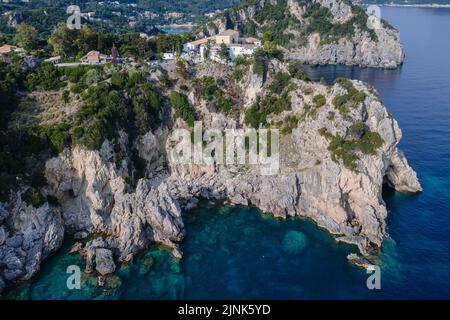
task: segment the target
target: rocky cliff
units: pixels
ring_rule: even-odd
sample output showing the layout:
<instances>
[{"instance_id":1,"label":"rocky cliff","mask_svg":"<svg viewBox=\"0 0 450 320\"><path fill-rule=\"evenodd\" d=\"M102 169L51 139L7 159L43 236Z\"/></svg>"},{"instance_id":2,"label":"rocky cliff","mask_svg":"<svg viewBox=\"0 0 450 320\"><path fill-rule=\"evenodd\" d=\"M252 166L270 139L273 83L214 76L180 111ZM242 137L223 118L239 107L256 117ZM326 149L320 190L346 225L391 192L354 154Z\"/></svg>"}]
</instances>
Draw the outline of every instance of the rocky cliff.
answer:
<instances>
[{"instance_id":1,"label":"rocky cliff","mask_svg":"<svg viewBox=\"0 0 450 320\"><path fill-rule=\"evenodd\" d=\"M5 281L27 280L38 271L40 262L61 245L65 230L78 239L90 237L84 246L78 245L87 262L86 271L104 276L114 271L117 263L130 261L134 255L156 242L169 246L176 257L183 257L179 245L185 234L182 216L183 210L195 207L201 198L239 205L254 205L266 213L281 218L292 216L308 217L334 235L337 240L357 245L361 253L368 254L380 247L385 236L387 211L381 193L385 182L400 192L416 192L422 190L417 177L398 147L402 134L396 121L388 112L373 88L363 82L341 79L332 86L291 77L279 96L289 95L289 106L280 112L268 113L265 126L276 129L290 124L289 130L280 130L280 169L275 175L263 175L257 165L226 165L215 163L207 165L179 164L170 155L177 140L174 129L187 128L186 122L180 119L139 137L134 144L145 164L145 176L132 183L134 173L130 169L131 148L126 132L121 132L115 144L107 139L99 150L91 151L79 146L67 148L57 157L47 160L45 174L48 184L45 193L57 199L58 205L45 204L37 209L26 205L17 193L12 201L0 209L0 290ZM191 72L198 79L209 77L225 80L229 92L238 92L239 109L225 116L198 94L195 86L189 87L186 95L204 129L249 128L245 116L250 109L261 103L279 87L274 85L288 73L288 65L273 60L268 62L266 80L251 71L251 66L241 66L243 75L240 81L229 80L235 70L224 65L207 62L192 66Z\"/></svg>"},{"instance_id":2,"label":"rocky cliff","mask_svg":"<svg viewBox=\"0 0 450 320\"><path fill-rule=\"evenodd\" d=\"M258 36L262 38L265 33L271 33L273 42L281 48L288 59L296 59L309 64L342 64L372 67L395 68L402 64L404 58L404 54L400 41L399 33L386 22L367 15L361 8L353 6L346 1L338 0L254 0L232 9L214 18L206 24L200 27L197 31L199 37L214 35L226 29L235 29L248 36Z\"/></svg>"},{"instance_id":3,"label":"rocky cliff","mask_svg":"<svg viewBox=\"0 0 450 320\"><path fill-rule=\"evenodd\" d=\"M63 241L64 233L64 223L62 218L60 209L51 206L47 203L39 208L36 208L23 202L18 194L14 194L9 204L0 206L0 293L5 285L5 281L22 280L28 280L39 271L41 262L60 247Z\"/></svg>"}]
</instances>

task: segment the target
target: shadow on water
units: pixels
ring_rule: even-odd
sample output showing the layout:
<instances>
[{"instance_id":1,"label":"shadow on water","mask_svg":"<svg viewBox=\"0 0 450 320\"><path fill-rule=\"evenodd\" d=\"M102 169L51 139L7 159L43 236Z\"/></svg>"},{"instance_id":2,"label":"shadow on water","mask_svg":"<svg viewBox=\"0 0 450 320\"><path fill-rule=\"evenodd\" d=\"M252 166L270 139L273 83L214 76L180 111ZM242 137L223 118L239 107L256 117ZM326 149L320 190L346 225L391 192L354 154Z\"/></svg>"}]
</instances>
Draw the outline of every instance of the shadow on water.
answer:
<instances>
[{"instance_id":1,"label":"shadow on water","mask_svg":"<svg viewBox=\"0 0 450 320\"><path fill-rule=\"evenodd\" d=\"M402 67L395 69L362 68L354 66L336 65L319 65L315 66L311 65L304 65L303 69L310 79L317 82L323 78L328 84L332 84L336 78L342 77L360 80L369 83L377 89L381 89L384 87L392 87L400 78L402 70Z\"/></svg>"}]
</instances>

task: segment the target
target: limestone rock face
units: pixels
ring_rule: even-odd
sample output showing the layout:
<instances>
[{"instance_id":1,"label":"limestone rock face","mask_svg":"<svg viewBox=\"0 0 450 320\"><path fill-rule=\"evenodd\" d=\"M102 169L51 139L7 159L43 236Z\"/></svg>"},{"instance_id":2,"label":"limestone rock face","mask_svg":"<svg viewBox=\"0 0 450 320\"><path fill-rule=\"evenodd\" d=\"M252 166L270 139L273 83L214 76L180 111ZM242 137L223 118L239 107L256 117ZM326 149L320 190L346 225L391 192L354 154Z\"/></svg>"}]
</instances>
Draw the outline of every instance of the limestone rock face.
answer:
<instances>
[{"instance_id":1,"label":"limestone rock face","mask_svg":"<svg viewBox=\"0 0 450 320\"><path fill-rule=\"evenodd\" d=\"M290 24L283 33L291 35L289 43L282 46L286 58L298 60L304 63L313 64L341 64L374 67L395 68L402 64L404 57L404 52L400 42L400 37L398 31L384 23L374 22L369 18L367 25L371 27L376 35L376 37L371 36L368 31L356 26L353 34L333 41L322 41L321 35L313 30L305 36L305 27L310 22L304 15L310 5L316 4L330 11L329 21L334 24L347 22L358 13L346 2L339 0L320 0L303 3L295 0L286 0L285 12L297 20L296 24ZM283 1L274 1L260 0L244 6L228 10L222 15L213 19L197 30L197 36L202 37L214 35L227 29L244 30L249 23L255 23L257 34L260 38L263 34L262 28L268 26L270 31L270 23L276 24L276 21L267 21L263 12L270 5L275 5Z\"/></svg>"},{"instance_id":2,"label":"limestone rock face","mask_svg":"<svg viewBox=\"0 0 450 320\"><path fill-rule=\"evenodd\" d=\"M20 194L15 194L11 202L7 205L0 205L1 209L0 230L0 266L0 291L5 285L4 281L27 280L34 276L39 269L42 261L61 246L64 235L64 226L62 222L60 209L51 206L47 203L37 209L21 200Z\"/></svg>"},{"instance_id":3,"label":"limestone rock face","mask_svg":"<svg viewBox=\"0 0 450 320\"><path fill-rule=\"evenodd\" d=\"M102 248L98 248L97 250L96 248L96 271L103 276L114 272L116 267L114 263L112 251L107 249Z\"/></svg>"},{"instance_id":4,"label":"limestone rock face","mask_svg":"<svg viewBox=\"0 0 450 320\"><path fill-rule=\"evenodd\" d=\"M347 91L338 84L330 87L317 83L308 83L298 80L292 80L298 89L291 93L292 110L267 120L275 122L285 116L294 115L300 118L305 111L305 105L313 105L313 95L322 94L326 101L314 117L306 117L291 133L280 137L280 171L274 175L261 175L258 169L251 166L238 167L218 165L209 166L189 165L181 165L168 158L171 175L167 183L173 187L171 191L183 206L192 207L192 198L201 198L225 200L233 204L254 205L269 214L280 217L295 216L304 216L312 219L320 226L337 235L337 240L357 245L362 253L367 254L375 247L380 247L386 234L386 223L387 211L381 195L383 183L387 183L399 191L417 192L422 190L415 173L408 164L407 160L397 147L402 135L397 123L387 111L373 88L359 81L352 81L351 85L357 90L365 95L364 101L357 106L351 107L347 114L341 114L333 104L335 97L344 95ZM378 133L384 144L373 154L358 153L357 170L350 170L340 161L334 161L328 148L330 142L318 132L325 129L333 135L350 138L356 134L350 130L353 124L358 124L367 130ZM274 72L283 71L284 65L275 63L268 67ZM264 96L266 88L269 84L261 86L258 90ZM167 145L171 146L173 140L169 135ZM304 94L307 88L315 94ZM244 123L238 124L245 127Z\"/></svg>"},{"instance_id":5,"label":"limestone rock face","mask_svg":"<svg viewBox=\"0 0 450 320\"><path fill-rule=\"evenodd\" d=\"M402 64L404 57L404 53L400 41L399 33L393 29L376 29L377 41L372 40L367 34L358 30L351 39L341 39L337 43L321 44L321 36L317 33L311 34L308 38L306 46L286 51L286 57L290 59L299 60L308 64L337 64L354 65L372 67L395 68Z\"/></svg>"},{"instance_id":6,"label":"limestone rock face","mask_svg":"<svg viewBox=\"0 0 450 320\"><path fill-rule=\"evenodd\" d=\"M76 147L47 162L46 175L53 192L61 204L65 226L70 226L79 232L92 233L102 233L101 243L96 243L86 248L87 270L95 270L96 248L110 249L118 261L129 261L137 253L153 242L163 243L173 248L174 255L182 257L177 244L184 238L184 227L181 213L183 208L194 208L201 198L245 205L255 205L264 212L278 217L301 216L311 218L320 226L337 235L337 240L355 244L365 254L375 247L380 247L386 234L386 220L387 212L381 195L382 185L387 182L399 191L417 192L421 190L417 177L397 147L401 137L401 131L372 88L359 81L351 81L352 86L365 95L364 103L350 109L347 115L340 114L332 103L335 97L347 93L340 85L329 86L292 79L297 89L291 93L292 109L277 117L292 115L299 117L305 112L305 104L312 104L313 95L322 94L326 101L314 118L305 118L291 133L280 137L280 168L278 174L262 175L258 169L252 166L200 165L180 165L170 157L165 158L177 141L171 132L158 136L149 132L137 142L142 156L147 162L147 178L139 180L133 191L128 191L122 176L127 174L127 157L121 162L117 160L115 155L106 151L111 149L106 141L101 151L89 151ZM349 129L353 123L361 123L366 129L379 134L383 141L382 147L374 154L358 154L357 171L350 170L339 161L334 161L328 149L329 141L319 134L319 130L325 128L332 134L347 137L353 134ZM230 120L206 108L192 96L192 102L204 122L204 129L213 128L222 130L228 128L245 127L244 119ZM252 102L252 95L265 95L271 79L266 83L256 81L254 75L248 74L241 85L253 93L243 92L244 102L248 107ZM271 62L268 68L270 75L284 70L286 66L277 62ZM223 71L217 73L213 68L197 66L202 75L222 76ZM156 164L164 166L168 171L155 171ZM184 126L182 122L176 121L174 129ZM315 94L304 94L310 90Z\"/></svg>"},{"instance_id":7,"label":"limestone rock face","mask_svg":"<svg viewBox=\"0 0 450 320\"><path fill-rule=\"evenodd\" d=\"M146 171L148 173L152 173L155 171L157 171L165 165L164 150L165 145L164 144L165 138L168 134L167 129L158 129L155 133L149 132L142 136L137 142L137 150L139 150L139 156L146 161L147 166Z\"/></svg>"},{"instance_id":8,"label":"limestone rock face","mask_svg":"<svg viewBox=\"0 0 450 320\"><path fill-rule=\"evenodd\" d=\"M401 151L397 150L397 152L393 154L390 167L387 170L387 175L389 184L393 187L400 192L415 192L418 190L422 190L417 178L417 174L412 170L404 170L408 165L407 161L404 155Z\"/></svg>"},{"instance_id":9,"label":"limestone rock face","mask_svg":"<svg viewBox=\"0 0 450 320\"><path fill-rule=\"evenodd\" d=\"M126 186L122 175L126 164L121 168L110 162L97 151L89 151L75 147L72 151L68 151L57 158L52 159L47 162L46 171L47 178L55 195L62 205L64 212L64 223L79 232L98 232L106 235L107 247L118 250L120 260L129 261L135 253L145 248L152 242L160 242L177 249L176 243L182 239L184 230L181 218L181 210L177 202L169 192L166 183L161 179L156 178L152 180L140 179L134 192L130 193L126 192Z\"/></svg>"},{"instance_id":10,"label":"limestone rock face","mask_svg":"<svg viewBox=\"0 0 450 320\"><path fill-rule=\"evenodd\" d=\"M20 24L23 19L22 15L19 13L11 13L8 18L7 25L8 27L13 28L17 28L19 24Z\"/></svg>"}]
</instances>

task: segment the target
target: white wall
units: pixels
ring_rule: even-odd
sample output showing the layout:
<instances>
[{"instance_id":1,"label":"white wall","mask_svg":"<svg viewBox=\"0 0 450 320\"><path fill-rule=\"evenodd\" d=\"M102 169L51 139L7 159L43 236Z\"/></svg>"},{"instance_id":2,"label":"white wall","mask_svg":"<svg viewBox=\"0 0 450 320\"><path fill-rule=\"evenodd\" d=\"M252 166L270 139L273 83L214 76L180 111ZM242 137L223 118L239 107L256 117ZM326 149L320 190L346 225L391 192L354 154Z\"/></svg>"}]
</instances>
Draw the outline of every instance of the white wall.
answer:
<instances>
[{"instance_id":1,"label":"white wall","mask_svg":"<svg viewBox=\"0 0 450 320\"><path fill-rule=\"evenodd\" d=\"M254 49L252 48L247 48L240 46L231 46L230 49L230 57L233 61L234 60L239 56L247 55L251 55L254 53Z\"/></svg>"}]
</instances>

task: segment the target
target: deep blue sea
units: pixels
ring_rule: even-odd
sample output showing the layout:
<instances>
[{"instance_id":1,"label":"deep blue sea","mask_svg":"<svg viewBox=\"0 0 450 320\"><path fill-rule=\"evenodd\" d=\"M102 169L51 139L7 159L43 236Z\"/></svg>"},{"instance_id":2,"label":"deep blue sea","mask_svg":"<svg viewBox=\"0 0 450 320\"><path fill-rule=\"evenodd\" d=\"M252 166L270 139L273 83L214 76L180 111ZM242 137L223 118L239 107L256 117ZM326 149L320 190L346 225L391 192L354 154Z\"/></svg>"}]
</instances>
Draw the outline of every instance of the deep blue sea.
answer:
<instances>
[{"instance_id":1,"label":"deep blue sea","mask_svg":"<svg viewBox=\"0 0 450 320\"><path fill-rule=\"evenodd\" d=\"M402 149L413 167L417 172L425 191L415 196L386 191L384 197L389 210L388 231L391 237L386 240L379 258L381 269L381 290L369 290L366 286L367 272L350 264L346 260L346 254L357 251L353 246L336 243L330 235L307 220L295 219L280 221L264 215L254 208L230 207L204 207L186 214L187 236L183 245L184 257L181 262L174 260L165 249L155 247L144 253L131 264L120 268L109 281L106 288L95 287L95 279L83 277L82 290L68 290L66 286L66 267L72 264L83 265L78 255L68 255L69 243L44 265L39 275L9 295L25 299L178 299L232 299L412 299L450 298L450 32L450 9L410 8L382 8L382 17L399 29L406 53L405 64L398 70L365 69L336 66L308 68L309 75L317 80L323 77L328 81L343 76L360 79L371 83L379 92L384 102L403 130Z\"/></svg>"}]
</instances>

